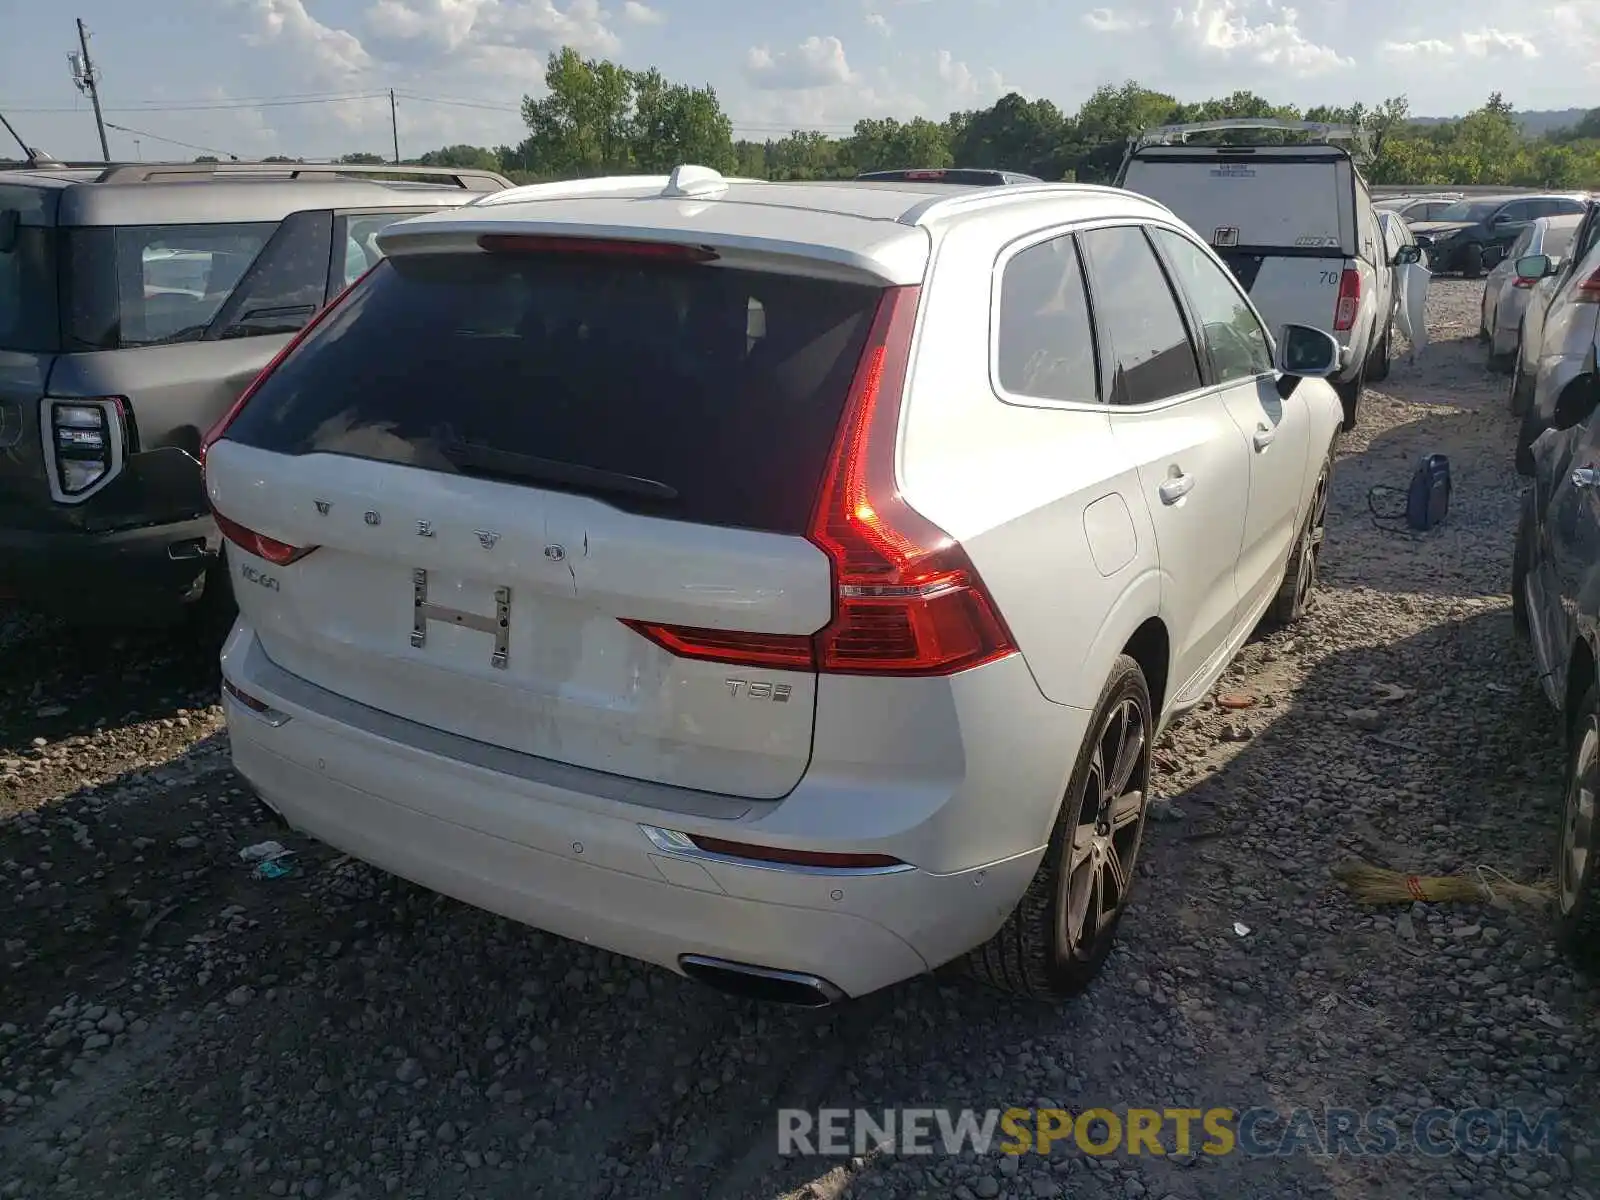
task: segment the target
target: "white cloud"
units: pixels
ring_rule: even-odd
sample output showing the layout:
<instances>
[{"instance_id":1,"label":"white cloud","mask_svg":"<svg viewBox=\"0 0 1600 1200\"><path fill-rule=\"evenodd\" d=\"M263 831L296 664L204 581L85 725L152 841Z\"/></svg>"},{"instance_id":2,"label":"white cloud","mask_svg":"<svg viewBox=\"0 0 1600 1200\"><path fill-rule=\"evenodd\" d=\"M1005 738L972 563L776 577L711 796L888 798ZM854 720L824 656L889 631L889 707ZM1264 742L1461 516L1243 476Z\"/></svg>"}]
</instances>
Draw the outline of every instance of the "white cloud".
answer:
<instances>
[{"instance_id":1,"label":"white cloud","mask_svg":"<svg viewBox=\"0 0 1600 1200\"><path fill-rule=\"evenodd\" d=\"M1079 18L1083 24L1093 31L1101 33L1121 33L1147 27L1150 23L1148 18L1141 15L1130 15L1102 7L1088 11Z\"/></svg>"},{"instance_id":2,"label":"white cloud","mask_svg":"<svg viewBox=\"0 0 1600 1200\"><path fill-rule=\"evenodd\" d=\"M627 19L637 24L652 25L663 24L666 20L666 15L659 10L637 0L626 0L623 7L624 15Z\"/></svg>"},{"instance_id":3,"label":"white cloud","mask_svg":"<svg viewBox=\"0 0 1600 1200\"><path fill-rule=\"evenodd\" d=\"M887 19L883 14L875 12L867 12L864 18L866 24L875 31L884 36L890 36L892 31Z\"/></svg>"},{"instance_id":4,"label":"white cloud","mask_svg":"<svg viewBox=\"0 0 1600 1200\"><path fill-rule=\"evenodd\" d=\"M1469 56L1481 58L1494 57L1508 57L1535 58L1539 56L1539 51L1532 41L1520 34L1503 32L1497 29L1486 28L1475 31L1464 31L1461 35L1462 47Z\"/></svg>"},{"instance_id":5,"label":"white cloud","mask_svg":"<svg viewBox=\"0 0 1600 1200\"><path fill-rule=\"evenodd\" d=\"M376 0L365 12L367 24L375 33L400 45L409 44L414 48L427 47L436 51L477 53L496 47L511 47L529 51L544 51L566 44L585 54L615 54L622 46L598 0L570 0L563 8L550 0ZM661 14L635 0L624 7L625 15L637 22L647 22Z\"/></svg>"},{"instance_id":6,"label":"white cloud","mask_svg":"<svg viewBox=\"0 0 1600 1200\"><path fill-rule=\"evenodd\" d=\"M745 74L756 87L771 90L803 90L850 83L855 77L848 64L842 43L838 37L811 36L794 49L773 53L765 46L752 47L746 57Z\"/></svg>"},{"instance_id":7,"label":"white cloud","mask_svg":"<svg viewBox=\"0 0 1600 1200\"><path fill-rule=\"evenodd\" d=\"M348 31L327 26L310 16L301 0L250 0L249 6L256 19L257 31L249 37L254 45L285 44L309 56L310 64L323 76L350 77L372 66L372 58L357 37Z\"/></svg>"},{"instance_id":8,"label":"white cloud","mask_svg":"<svg viewBox=\"0 0 1600 1200\"><path fill-rule=\"evenodd\" d=\"M966 103L997 97L1005 91L1005 85L999 72L991 69L978 73L973 72L965 62L955 59L950 51L942 50L937 53L936 66L938 77L944 85L944 94L951 100Z\"/></svg>"},{"instance_id":9,"label":"white cloud","mask_svg":"<svg viewBox=\"0 0 1600 1200\"><path fill-rule=\"evenodd\" d=\"M1384 42L1382 49L1388 56L1405 59L1410 58L1448 59L1458 55L1478 59L1531 59L1539 57L1539 51L1533 42L1520 34L1506 33L1496 29L1486 28L1474 31L1463 31L1449 41L1432 38L1412 41Z\"/></svg>"},{"instance_id":10,"label":"white cloud","mask_svg":"<svg viewBox=\"0 0 1600 1200\"><path fill-rule=\"evenodd\" d=\"M1263 65L1291 69L1302 76L1355 65L1353 59L1340 54L1335 48L1311 42L1300 29L1298 11L1270 0L1192 0L1191 8L1175 10L1173 23L1200 51L1228 58L1241 57ZM1266 20L1253 21L1250 14L1259 8Z\"/></svg>"}]
</instances>

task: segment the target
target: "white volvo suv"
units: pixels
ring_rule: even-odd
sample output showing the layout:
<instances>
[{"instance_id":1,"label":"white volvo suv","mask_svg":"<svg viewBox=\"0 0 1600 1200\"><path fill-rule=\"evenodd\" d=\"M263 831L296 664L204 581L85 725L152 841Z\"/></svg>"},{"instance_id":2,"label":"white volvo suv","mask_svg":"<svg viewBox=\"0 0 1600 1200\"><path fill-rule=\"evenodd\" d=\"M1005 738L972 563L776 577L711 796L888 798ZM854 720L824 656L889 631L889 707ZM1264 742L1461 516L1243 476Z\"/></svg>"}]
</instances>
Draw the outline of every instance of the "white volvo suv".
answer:
<instances>
[{"instance_id":1,"label":"white volvo suv","mask_svg":"<svg viewBox=\"0 0 1600 1200\"><path fill-rule=\"evenodd\" d=\"M1261 617L1298 618L1315 582L1340 404L1325 378L1340 362L1329 334L1289 325L1275 339L1214 254L1162 205L1121 190L1058 184L760 183L684 166L672 174L522 188L385 230L383 261L320 314L205 439L207 490L224 535L241 614L221 657L235 766L291 825L401 876L512 918L753 996L812 1005L857 996L959 959L993 983L1034 996L1080 991L1105 957L1135 874L1153 737L1172 715L1198 703Z\"/></svg>"}]
</instances>

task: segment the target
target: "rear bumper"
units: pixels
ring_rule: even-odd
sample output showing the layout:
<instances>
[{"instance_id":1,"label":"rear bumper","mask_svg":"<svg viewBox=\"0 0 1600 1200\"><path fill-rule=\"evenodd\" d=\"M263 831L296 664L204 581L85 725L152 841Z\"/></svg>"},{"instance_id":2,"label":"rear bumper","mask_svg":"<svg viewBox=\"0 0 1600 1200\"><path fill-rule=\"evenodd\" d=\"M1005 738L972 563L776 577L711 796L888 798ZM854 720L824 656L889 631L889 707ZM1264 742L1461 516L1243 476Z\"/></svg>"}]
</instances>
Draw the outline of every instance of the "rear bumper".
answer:
<instances>
[{"instance_id":1,"label":"rear bumper","mask_svg":"<svg viewBox=\"0 0 1600 1200\"><path fill-rule=\"evenodd\" d=\"M38 610L68 619L107 624L157 624L178 619L200 590L208 567L215 561L220 539L213 520L206 518L107 533L0 529L0 594Z\"/></svg>"},{"instance_id":2,"label":"rear bumper","mask_svg":"<svg viewBox=\"0 0 1600 1200\"><path fill-rule=\"evenodd\" d=\"M1041 770L1009 753L967 755L975 767L931 814L904 803L904 779L864 785L848 806L857 814L870 805L871 837L839 825L840 798L827 782L808 796L806 781L784 801L744 804L506 754L496 770L462 738L463 758L448 753L450 739L321 691L272 665L248 625L240 621L223 652L223 678L275 711L265 716L224 693L235 767L291 825L336 848L441 893L558 935L680 971L683 955L694 955L816 976L853 998L937 967L988 939L1012 911L1036 871L1088 714L1050 704L1074 723L1040 730ZM907 866L892 870L842 872L762 864L663 847L658 830L822 850L869 850L901 857ZM976 819L1004 825L1006 808L1032 813L1041 831L999 858L978 851L956 869L928 869L930 827L953 831ZM712 798L743 815L708 816ZM1008 687L1027 668L1018 661L1004 672Z\"/></svg>"}]
</instances>

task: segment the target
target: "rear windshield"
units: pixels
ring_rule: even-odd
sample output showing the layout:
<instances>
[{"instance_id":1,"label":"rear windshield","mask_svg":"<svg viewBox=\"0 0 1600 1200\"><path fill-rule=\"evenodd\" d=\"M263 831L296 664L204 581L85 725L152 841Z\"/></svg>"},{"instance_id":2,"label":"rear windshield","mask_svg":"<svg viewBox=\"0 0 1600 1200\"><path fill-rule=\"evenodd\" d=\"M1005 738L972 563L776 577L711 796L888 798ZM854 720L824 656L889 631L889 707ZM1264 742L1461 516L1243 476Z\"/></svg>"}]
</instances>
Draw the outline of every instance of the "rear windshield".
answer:
<instances>
[{"instance_id":1,"label":"rear windshield","mask_svg":"<svg viewBox=\"0 0 1600 1200\"><path fill-rule=\"evenodd\" d=\"M19 223L12 246L0 249L0 350L45 353L57 350L59 338L56 274L55 230L47 226L54 216L44 189L0 185L0 210L15 211Z\"/></svg>"},{"instance_id":2,"label":"rear windshield","mask_svg":"<svg viewBox=\"0 0 1600 1200\"><path fill-rule=\"evenodd\" d=\"M122 349L199 340L277 227L275 222L239 224L75 228L62 231L65 343L70 350Z\"/></svg>"},{"instance_id":3,"label":"rear windshield","mask_svg":"<svg viewBox=\"0 0 1600 1200\"><path fill-rule=\"evenodd\" d=\"M628 509L691 522L795 533L804 531L880 292L877 288L713 266L526 255L446 254L387 260L272 374L227 433L230 439L283 454L335 453L589 493Z\"/></svg>"},{"instance_id":4,"label":"rear windshield","mask_svg":"<svg viewBox=\"0 0 1600 1200\"><path fill-rule=\"evenodd\" d=\"M1201 151L1189 154L1154 153L1131 159L1122 186L1161 202L1215 247L1293 252L1341 257L1354 255L1357 248L1353 185L1347 160L1339 157L1213 156Z\"/></svg>"},{"instance_id":5,"label":"rear windshield","mask_svg":"<svg viewBox=\"0 0 1600 1200\"><path fill-rule=\"evenodd\" d=\"M0 251L0 349L38 353L56 351L59 338L58 332L53 230L34 226L21 226L10 252Z\"/></svg>"}]
</instances>

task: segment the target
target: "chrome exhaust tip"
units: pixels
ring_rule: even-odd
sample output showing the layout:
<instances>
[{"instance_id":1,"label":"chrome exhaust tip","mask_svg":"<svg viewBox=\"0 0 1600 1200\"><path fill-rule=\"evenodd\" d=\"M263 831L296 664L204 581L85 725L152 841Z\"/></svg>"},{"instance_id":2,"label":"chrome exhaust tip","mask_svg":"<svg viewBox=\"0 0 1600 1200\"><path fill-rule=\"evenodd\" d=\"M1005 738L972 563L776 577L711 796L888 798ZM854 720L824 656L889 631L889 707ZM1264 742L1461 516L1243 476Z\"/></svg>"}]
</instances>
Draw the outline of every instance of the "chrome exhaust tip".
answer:
<instances>
[{"instance_id":1,"label":"chrome exhaust tip","mask_svg":"<svg viewBox=\"0 0 1600 1200\"><path fill-rule=\"evenodd\" d=\"M679 960L680 968L688 977L724 993L761 1002L811 1008L826 1007L848 999L843 991L825 979L809 974L762 967L699 955L682 955Z\"/></svg>"}]
</instances>

